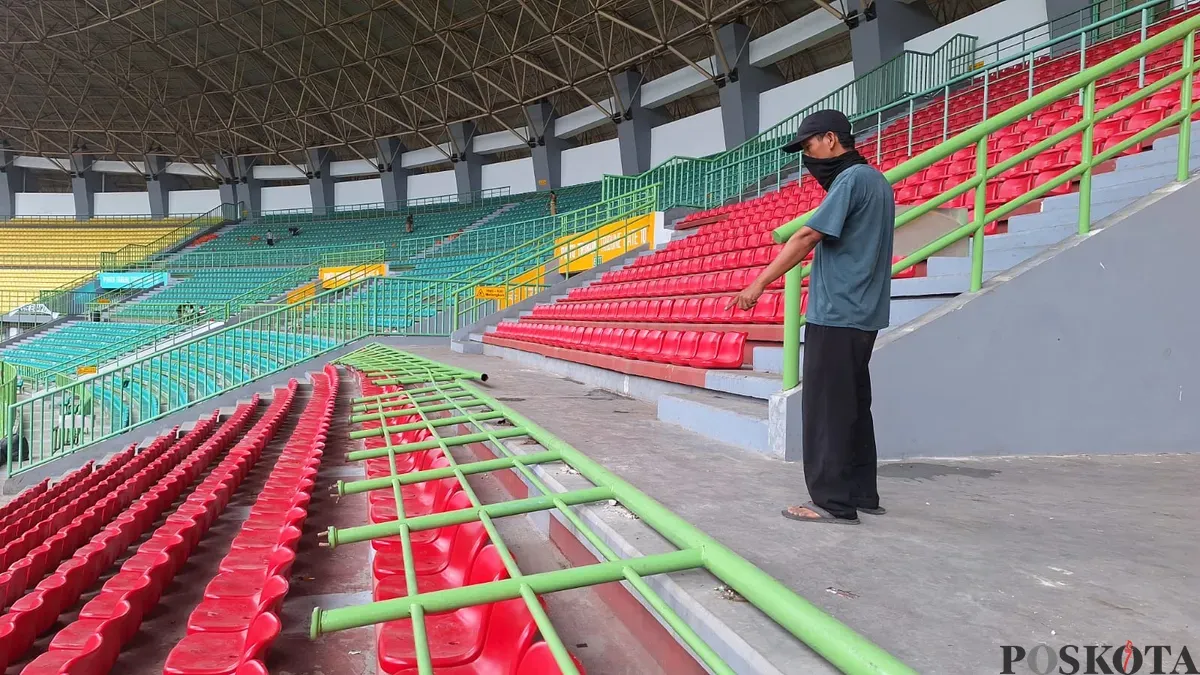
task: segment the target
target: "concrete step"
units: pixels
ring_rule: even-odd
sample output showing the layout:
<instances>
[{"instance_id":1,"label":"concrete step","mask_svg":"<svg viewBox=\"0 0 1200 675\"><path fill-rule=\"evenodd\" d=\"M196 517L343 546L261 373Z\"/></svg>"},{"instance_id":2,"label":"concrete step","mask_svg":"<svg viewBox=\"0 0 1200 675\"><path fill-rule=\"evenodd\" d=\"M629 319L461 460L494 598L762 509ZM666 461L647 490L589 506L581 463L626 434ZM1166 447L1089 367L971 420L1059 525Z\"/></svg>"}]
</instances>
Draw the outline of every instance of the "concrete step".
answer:
<instances>
[{"instance_id":1,"label":"concrete step","mask_svg":"<svg viewBox=\"0 0 1200 675\"><path fill-rule=\"evenodd\" d=\"M952 295L936 296L893 298L890 305L889 328L895 328L911 321L938 307L954 296Z\"/></svg>"},{"instance_id":2,"label":"concrete step","mask_svg":"<svg viewBox=\"0 0 1200 675\"><path fill-rule=\"evenodd\" d=\"M892 280L892 298L929 296L934 295L954 295L965 292L969 289L970 283L969 274L948 274L950 275L918 277Z\"/></svg>"},{"instance_id":3,"label":"concrete step","mask_svg":"<svg viewBox=\"0 0 1200 675\"><path fill-rule=\"evenodd\" d=\"M984 254L984 271L1001 271L1006 270L1040 253L1045 248L1041 246L1017 248L995 251L988 250L985 243ZM928 272L931 277L963 274L969 275L972 268L972 261L970 257L939 257L930 258L928 262Z\"/></svg>"},{"instance_id":4,"label":"concrete step","mask_svg":"<svg viewBox=\"0 0 1200 675\"><path fill-rule=\"evenodd\" d=\"M759 372L752 370L713 370L708 372L705 382L705 387L710 390L721 392L754 399L766 400L782 388L782 381L778 374Z\"/></svg>"},{"instance_id":5,"label":"concrete step","mask_svg":"<svg viewBox=\"0 0 1200 675\"><path fill-rule=\"evenodd\" d=\"M714 392L664 394L658 400L658 420L676 425L715 441L726 443L754 453L769 454L768 435L768 407L765 401Z\"/></svg>"},{"instance_id":6,"label":"concrete step","mask_svg":"<svg viewBox=\"0 0 1200 675\"><path fill-rule=\"evenodd\" d=\"M1077 210L1060 209L1052 211L1019 216L1009 220L1009 232L1021 232L1078 224L1078 214ZM1094 202L1091 209L1091 221L1094 223L1119 211L1158 188L1168 183L1164 183L1139 195L1132 197L1126 196L1117 201L1107 202Z\"/></svg>"},{"instance_id":7,"label":"concrete step","mask_svg":"<svg viewBox=\"0 0 1200 675\"><path fill-rule=\"evenodd\" d=\"M783 351L782 347L772 346L755 346L752 351L753 364L752 367L754 371L760 373L777 375L782 373L783 361ZM802 335L800 348L802 357L803 351L803 327L801 333Z\"/></svg>"},{"instance_id":8,"label":"concrete step","mask_svg":"<svg viewBox=\"0 0 1200 675\"><path fill-rule=\"evenodd\" d=\"M1077 226L1073 223L1068 225L1061 225L1045 228L1022 230L1000 234L990 235L985 238L985 255L998 251L1035 247L1046 247L1057 243L1077 233ZM971 242L968 239L968 256Z\"/></svg>"}]
</instances>

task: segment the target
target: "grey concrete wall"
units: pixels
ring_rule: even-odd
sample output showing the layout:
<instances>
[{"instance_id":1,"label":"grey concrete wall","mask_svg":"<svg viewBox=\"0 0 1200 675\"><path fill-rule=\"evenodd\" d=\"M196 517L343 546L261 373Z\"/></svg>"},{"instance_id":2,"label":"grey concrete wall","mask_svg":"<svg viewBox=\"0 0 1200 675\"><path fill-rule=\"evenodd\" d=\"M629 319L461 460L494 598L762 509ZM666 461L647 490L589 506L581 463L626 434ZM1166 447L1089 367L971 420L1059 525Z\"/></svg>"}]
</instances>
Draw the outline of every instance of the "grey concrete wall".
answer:
<instances>
[{"instance_id":1,"label":"grey concrete wall","mask_svg":"<svg viewBox=\"0 0 1200 675\"><path fill-rule=\"evenodd\" d=\"M964 295L921 321L881 337L873 357L874 413L881 458L1024 454L1079 454L1189 452L1200 450L1200 322L1194 268L1200 237L1194 215L1200 211L1200 185L1194 180L1174 191L1168 187L1101 223L1102 229L1087 237L1074 237L991 281L981 293Z\"/></svg>"}]
</instances>

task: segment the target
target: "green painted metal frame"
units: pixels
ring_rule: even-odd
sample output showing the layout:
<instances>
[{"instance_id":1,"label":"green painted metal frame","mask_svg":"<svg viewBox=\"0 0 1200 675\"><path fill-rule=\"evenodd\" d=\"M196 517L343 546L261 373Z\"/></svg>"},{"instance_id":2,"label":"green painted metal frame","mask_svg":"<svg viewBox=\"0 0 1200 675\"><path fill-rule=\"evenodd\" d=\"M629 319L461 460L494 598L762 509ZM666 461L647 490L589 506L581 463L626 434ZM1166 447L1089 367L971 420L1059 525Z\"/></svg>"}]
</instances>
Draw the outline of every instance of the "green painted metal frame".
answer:
<instances>
[{"instance_id":1,"label":"green painted metal frame","mask_svg":"<svg viewBox=\"0 0 1200 675\"><path fill-rule=\"evenodd\" d=\"M503 186L466 193L453 193L442 195L410 199L404 202L380 202L348 205L336 208L330 213L316 214L310 209L281 209L261 211L252 215L254 220L271 219L270 224L293 222L306 222L348 219L385 218L395 218L406 213L425 213L473 206L482 201L498 200L511 196L511 187ZM469 198L463 201L464 196Z\"/></svg>"},{"instance_id":2,"label":"green painted metal frame","mask_svg":"<svg viewBox=\"0 0 1200 675\"><path fill-rule=\"evenodd\" d=\"M1189 155L1192 117L1200 107L1193 99L1193 79L1200 66L1195 61L1195 35L1200 23L1200 15L1182 22L1062 82L890 170L884 175L894 184L963 149L976 146L976 175L896 217L897 229L973 190L974 204L972 221L943 235L892 265L893 274L908 269L961 240L971 239L971 293L981 289L983 281L986 225L1009 217L1019 209L1071 181L1079 180L1079 205L1078 234L1087 235L1091 226L1092 172L1100 165L1176 126L1180 135L1176 179L1185 181L1190 172ZM987 143L989 136L1061 99L1079 93L1083 99L1083 119L991 167L987 161ZM1060 175L992 209L987 209L986 194L988 182L1076 134L1082 134L1082 161ZM1183 48L1180 68L1099 111L1095 110L1096 82L1157 50L1183 40ZM1096 124L1180 81L1180 108L1157 123L1100 152L1093 153L1093 131ZM800 385L799 347L801 283L811 266L796 266L785 275L785 314L783 388L790 389ZM805 224L814 212L809 212L775 229L775 241L784 242Z\"/></svg>"},{"instance_id":3,"label":"green painted metal frame","mask_svg":"<svg viewBox=\"0 0 1200 675\"><path fill-rule=\"evenodd\" d=\"M352 420L378 420L382 427L364 431L383 438L385 447L349 453L350 461L387 456L392 477L337 483L337 495L391 489L399 516L396 521L327 531L322 544L334 547L395 535L401 538L408 589L407 597L356 606L314 611L310 632L314 639L331 632L405 618L412 618L419 673L432 673L424 615L508 599L523 598L564 674L578 672L535 595L621 580L647 603L709 670L724 675L735 672L647 583L644 577L688 570L705 569L845 673L914 673L912 669L799 596L773 578L608 470L511 408L448 370L424 386L355 399ZM420 594L412 562L411 532L480 521L511 575L508 580ZM530 575L522 574L495 527L495 518L553 510L581 534L604 560L594 564ZM679 550L637 558L621 558L571 507L614 499ZM415 517L405 516L402 486L455 477L473 505L466 509ZM410 372L427 368L427 360L388 347L374 346L342 357L337 362L364 370L375 383L411 380ZM500 470L514 470L529 484L535 497L482 504L465 476ZM555 462L570 466L595 487L554 493L532 468ZM396 460L398 455L436 447L443 450L451 467L398 474ZM383 430L388 420L416 415L420 421L401 425L404 429L427 429L433 437L423 442L393 445L394 429ZM485 461L459 462L448 449L471 443L487 443L500 457ZM514 453L502 440L518 438L533 440L543 449L523 454ZM443 436L442 431L459 424L472 433ZM445 424L444 412L455 423Z\"/></svg>"},{"instance_id":4,"label":"green painted metal frame","mask_svg":"<svg viewBox=\"0 0 1200 675\"><path fill-rule=\"evenodd\" d=\"M1020 42L1020 51L1001 55L1012 48L992 43L976 48L973 58L986 60L987 53L994 52L995 59L978 69L964 67L955 75L931 88L872 107L861 106L853 94L859 82L853 82L789 117L735 148L705 158L675 157L638 176L606 175L603 182L605 197L652 184L660 185L660 210L678 206L711 208L732 199L744 198L748 193L759 194L779 186L789 174L800 171L798 157L782 151L782 146L792 139L803 117L818 109L835 108L845 111L854 124L856 136L874 141L877 159L882 136L879 132L894 120L895 111L907 108L906 114L910 119L908 141L910 151L924 139L913 136L913 116L933 97L940 97L944 105L952 93L958 93L969 87L987 89L989 80L1008 67L1028 62L1030 75L1038 64L1038 59L1054 50L1074 50L1079 54L1081 71L1085 52L1078 47L1139 30L1144 39L1158 9L1171 7L1173 0L1151 0L1091 22L1083 22L1078 11L1067 15L1068 25L1084 24L1051 38L1049 22L1044 25L1045 35L1041 40L1019 33L1001 40L1006 44ZM937 141L949 139L949 111L944 107L941 122L933 134ZM1030 76L1028 96L1034 97L1034 83ZM1139 73L1139 81L1144 81L1145 65L1143 61ZM1139 26L1125 26L1132 18L1141 22ZM871 151L864 144L864 154L871 157Z\"/></svg>"}]
</instances>

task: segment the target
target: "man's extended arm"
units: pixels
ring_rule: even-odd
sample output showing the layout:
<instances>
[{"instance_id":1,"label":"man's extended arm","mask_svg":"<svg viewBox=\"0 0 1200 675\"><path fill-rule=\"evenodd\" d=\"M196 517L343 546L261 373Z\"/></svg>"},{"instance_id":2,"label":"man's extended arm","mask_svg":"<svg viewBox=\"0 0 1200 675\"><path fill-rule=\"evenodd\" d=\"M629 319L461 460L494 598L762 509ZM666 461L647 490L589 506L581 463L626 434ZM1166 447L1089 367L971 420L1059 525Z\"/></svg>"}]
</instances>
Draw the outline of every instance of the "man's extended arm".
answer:
<instances>
[{"instance_id":1,"label":"man's extended arm","mask_svg":"<svg viewBox=\"0 0 1200 675\"><path fill-rule=\"evenodd\" d=\"M767 287L791 269L802 262L821 240L824 235L813 229L806 226L796 231L785 244L781 252L749 286L734 297L728 307L736 306L746 311L754 305Z\"/></svg>"}]
</instances>

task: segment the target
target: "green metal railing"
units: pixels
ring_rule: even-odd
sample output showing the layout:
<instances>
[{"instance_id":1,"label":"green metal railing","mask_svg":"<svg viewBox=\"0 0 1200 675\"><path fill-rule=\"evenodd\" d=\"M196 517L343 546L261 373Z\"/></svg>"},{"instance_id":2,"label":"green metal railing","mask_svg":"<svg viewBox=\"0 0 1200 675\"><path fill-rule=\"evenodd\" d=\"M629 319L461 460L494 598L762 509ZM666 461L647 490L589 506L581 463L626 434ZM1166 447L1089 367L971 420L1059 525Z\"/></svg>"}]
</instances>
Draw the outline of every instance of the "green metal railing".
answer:
<instances>
[{"instance_id":1,"label":"green metal railing","mask_svg":"<svg viewBox=\"0 0 1200 675\"><path fill-rule=\"evenodd\" d=\"M315 218L323 220L358 219L378 217L394 218L397 214L406 212L421 213L479 206L480 202L502 199L511 195L511 188L507 186L476 191L410 199L404 202L382 202L337 206L332 211L324 213L316 213L310 208L281 209L262 211L253 214L253 220L271 219L271 223L310 222Z\"/></svg>"},{"instance_id":2,"label":"green metal railing","mask_svg":"<svg viewBox=\"0 0 1200 675\"><path fill-rule=\"evenodd\" d=\"M156 262L151 267L157 269L190 269L244 267L282 267L311 265L320 262L330 256L341 254L351 255L365 249L384 249L385 243L377 242L359 242L350 244L300 247L270 247L263 243L257 247L246 250L232 251L206 251L200 250L188 252L167 262Z\"/></svg>"},{"instance_id":3,"label":"green metal railing","mask_svg":"<svg viewBox=\"0 0 1200 675\"><path fill-rule=\"evenodd\" d=\"M868 109L840 89L735 148L707 158L675 157L639 176L604 176L603 187L605 197L652 184L660 185L659 211L678 206L708 208L751 194L757 195L778 186L788 176L800 170L798 156L783 152L782 147L793 139L802 118L814 111L831 107L847 111L864 154L880 161L883 132L892 123L907 119L906 152L910 155L948 139L956 130L950 119L949 97L973 90L983 93L984 100L975 111L985 120L995 111L988 111L987 94L998 78L1021 78L1027 87L1024 98L1030 98L1045 85L1034 81L1036 72L1058 62L1050 58L1077 60L1081 70L1086 64L1086 47L1104 39L1139 32L1144 39L1170 8L1173 0L1155 0L1114 13L1050 39L1049 27L1044 27L1046 40L1019 50L989 45L975 49L972 55L954 61L963 71L936 85ZM941 104L940 117L923 123L917 112ZM1145 83L1145 61L1139 65L1139 83ZM989 63L981 54L994 52L995 58ZM970 112L956 106L955 115ZM1031 34L1025 38L1025 45L1033 39ZM982 68L974 69L977 63L986 63ZM1020 34L1005 41L1018 40ZM858 86L853 82L844 89Z\"/></svg>"},{"instance_id":4,"label":"green metal railing","mask_svg":"<svg viewBox=\"0 0 1200 675\"><path fill-rule=\"evenodd\" d=\"M9 407L17 401L18 383L19 374L16 368L0 360L0 429L6 435L11 428L9 422Z\"/></svg>"},{"instance_id":5,"label":"green metal railing","mask_svg":"<svg viewBox=\"0 0 1200 675\"><path fill-rule=\"evenodd\" d=\"M892 265L893 273L903 271L958 242L970 239L971 270L970 291L978 291L983 284L986 225L1005 219L1024 206L1065 185L1078 181L1079 208L1078 233L1088 234L1091 224L1092 174L1097 167L1176 127L1179 135L1176 178L1184 181L1190 173L1191 119L1200 107L1193 99L1193 82L1198 66L1195 60L1195 33L1200 27L1200 16L1192 17L1106 60L1075 75L887 172L886 177L893 183L909 177L962 149L976 148L976 168L974 176L896 217L898 228L970 192L973 196L973 215L970 222L943 235ZM1029 117L1058 100L1077 94L1082 97L1083 119L1003 161L988 165L988 139L1009 125ZM991 209L987 203L987 188L1006 172L1075 135L1081 136L1082 150L1080 162L1059 175ZM1179 68L1102 109L1096 110L1096 83L1124 67L1180 40L1184 41ZM1094 125L1176 84L1180 85L1179 108L1152 125L1096 153L1094 146ZM801 285L810 268L798 266L786 274L783 388L788 389L799 385L799 364ZM776 229L775 240L784 242L806 223L812 211Z\"/></svg>"},{"instance_id":6,"label":"green metal railing","mask_svg":"<svg viewBox=\"0 0 1200 675\"><path fill-rule=\"evenodd\" d=\"M433 673L424 616L509 599L522 599L563 673L579 673L537 595L621 581L661 619L711 672L728 675L735 671L645 579L650 576L692 570L706 570L843 672L854 674L914 673L911 668L804 599L766 573L576 449L472 384L482 374L461 372L391 348L373 345L338 360L362 371L376 384L403 384L406 389L356 398L351 422L378 422L377 426L350 433L351 438L378 438L381 446L349 453L350 462L387 457L391 476L339 483L334 491L339 496L387 489L396 502L397 520L343 529L329 528L322 543L332 548L393 536L400 537L408 587L406 597L334 609L314 609L310 631L313 640L332 632L411 618L419 674ZM411 533L474 522L481 523L506 568L508 579L434 592L419 592L414 571ZM495 527L495 518L549 511L570 524L600 555L597 563L541 573L524 574ZM614 500L677 549L666 553L623 559L584 519L575 507ZM449 478L457 480L472 507L422 516L406 515L402 486ZM532 486L530 497L484 504L466 477L503 470L513 470ZM544 482L537 468L564 464L591 483L589 487L557 493ZM428 450L441 450L450 467L400 473L397 458ZM457 460L450 448L484 444L497 458L474 461ZM428 431L427 441L393 443L394 433ZM521 452L514 452L508 444L520 441Z\"/></svg>"},{"instance_id":7,"label":"green metal railing","mask_svg":"<svg viewBox=\"0 0 1200 675\"><path fill-rule=\"evenodd\" d=\"M653 214L657 200L657 186L650 186L573 211L509 225L515 233L512 247L444 279L420 281L408 278L384 280L384 285L402 285L415 301L428 307L433 298L441 301L434 322L423 324L422 334L447 335L495 312L499 305L495 299L476 297L476 287L483 286L503 289L503 304L515 304L545 289L547 285L546 276L567 269L565 262L591 258L596 263L608 252L624 253L640 245L635 240L646 234L646 240L653 234L653 222L647 224L642 218ZM540 275L536 270L545 267Z\"/></svg>"},{"instance_id":8,"label":"green metal railing","mask_svg":"<svg viewBox=\"0 0 1200 675\"><path fill-rule=\"evenodd\" d=\"M154 344L134 344L132 340L72 360L69 364L37 373L40 385L53 387L7 407L11 419L16 422L10 435L27 439L31 453L26 459L9 458L10 474L20 473L311 358L377 331L374 315L351 311L353 297L380 279L364 276L376 263L368 262L317 282L336 286L289 304L257 303L258 315L196 335L184 332L230 318L212 313L186 316L154 336ZM97 373L71 378L81 365L93 366ZM321 322L307 320L315 311L324 311L328 320Z\"/></svg>"},{"instance_id":9,"label":"green metal railing","mask_svg":"<svg viewBox=\"0 0 1200 675\"><path fill-rule=\"evenodd\" d=\"M155 258L184 242L204 229L227 222L236 222L240 214L237 204L222 204L207 212L200 215L180 227L145 245L131 244L111 253L101 253L99 259L100 269L109 270L120 269Z\"/></svg>"}]
</instances>

